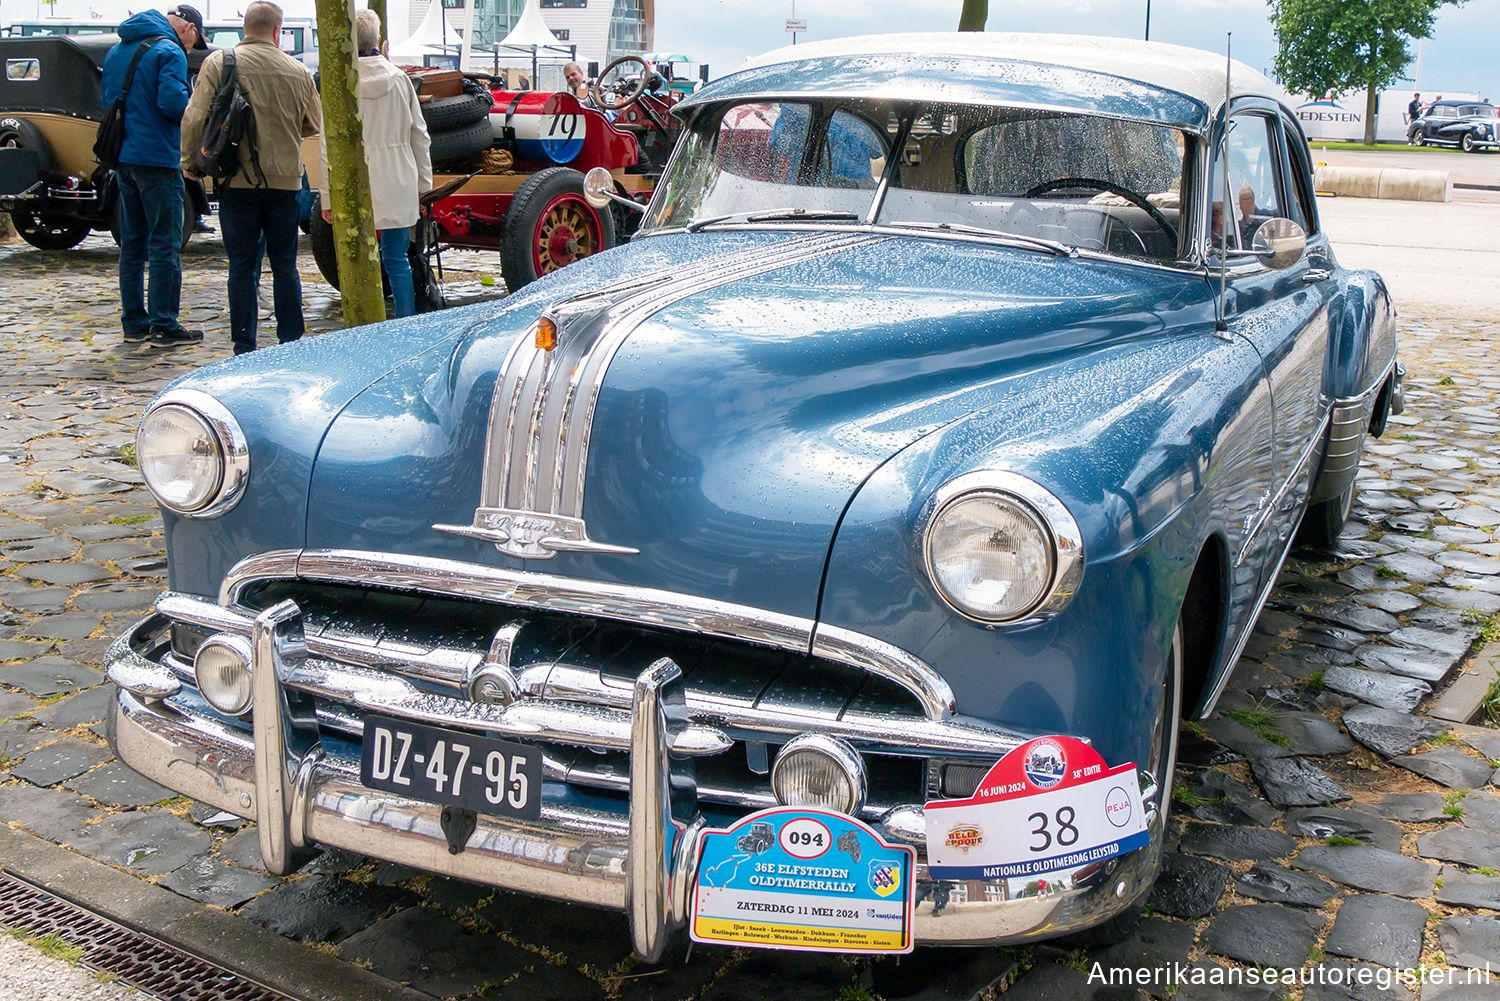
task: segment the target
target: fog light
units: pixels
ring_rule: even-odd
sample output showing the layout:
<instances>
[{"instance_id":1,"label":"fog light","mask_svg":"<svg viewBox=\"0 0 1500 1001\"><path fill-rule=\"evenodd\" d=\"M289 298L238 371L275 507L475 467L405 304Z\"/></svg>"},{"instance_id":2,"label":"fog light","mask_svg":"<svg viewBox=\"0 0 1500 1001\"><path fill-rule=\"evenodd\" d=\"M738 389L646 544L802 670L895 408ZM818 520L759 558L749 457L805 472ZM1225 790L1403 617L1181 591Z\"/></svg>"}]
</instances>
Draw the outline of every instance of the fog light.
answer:
<instances>
[{"instance_id":1,"label":"fog light","mask_svg":"<svg viewBox=\"0 0 1500 1001\"><path fill-rule=\"evenodd\" d=\"M854 816L863 805L866 793L866 775L862 758L848 743L838 738L816 734L803 734L784 744L770 773L773 792L781 805L815 807Z\"/></svg>"},{"instance_id":2,"label":"fog light","mask_svg":"<svg viewBox=\"0 0 1500 1001\"><path fill-rule=\"evenodd\" d=\"M210 638L200 646L194 658L195 679L200 692L209 704L226 715L237 716L249 709L252 698L251 675L251 644L245 637L221 634Z\"/></svg>"}]
</instances>

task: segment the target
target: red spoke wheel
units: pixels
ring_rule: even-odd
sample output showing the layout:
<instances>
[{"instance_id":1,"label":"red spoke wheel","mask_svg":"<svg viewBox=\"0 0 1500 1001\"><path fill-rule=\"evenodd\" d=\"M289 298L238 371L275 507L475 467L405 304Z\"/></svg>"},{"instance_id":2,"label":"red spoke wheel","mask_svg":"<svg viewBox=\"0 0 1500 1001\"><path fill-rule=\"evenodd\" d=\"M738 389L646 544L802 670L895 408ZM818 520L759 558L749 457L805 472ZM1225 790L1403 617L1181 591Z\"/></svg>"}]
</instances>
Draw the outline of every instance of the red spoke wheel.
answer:
<instances>
[{"instance_id":1,"label":"red spoke wheel","mask_svg":"<svg viewBox=\"0 0 1500 1001\"><path fill-rule=\"evenodd\" d=\"M502 271L508 290L513 292L541 276L615 245L615 227L611 212L595 210L583 196L583 174L566 166L543 169L527 180L516 193L506 214L501 241Z\"/></svg>"}]
</instances>

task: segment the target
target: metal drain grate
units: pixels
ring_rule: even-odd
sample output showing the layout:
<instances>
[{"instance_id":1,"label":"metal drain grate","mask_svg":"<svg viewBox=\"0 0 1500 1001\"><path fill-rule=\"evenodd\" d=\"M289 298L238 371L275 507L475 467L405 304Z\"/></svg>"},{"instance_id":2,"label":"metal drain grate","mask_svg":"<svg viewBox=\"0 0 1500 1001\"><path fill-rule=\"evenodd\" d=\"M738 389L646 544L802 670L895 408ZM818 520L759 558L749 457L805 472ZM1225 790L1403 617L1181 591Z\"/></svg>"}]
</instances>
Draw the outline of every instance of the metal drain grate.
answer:
<instances>
[{"instance_id":1,"label":"metal drain grate","mask_svg":"<svg viewBox=\"0 0 1500 1001\"><path fill-rule=\"evenodd\" d=\"M0 871L0 927L23 929L35 937L56 935L85 950L81 963L89 968L115 974L124 983L153 996L172 1001L291 1001L288 996L85 910L9 874Z\"/></svg>"}]
</instances>

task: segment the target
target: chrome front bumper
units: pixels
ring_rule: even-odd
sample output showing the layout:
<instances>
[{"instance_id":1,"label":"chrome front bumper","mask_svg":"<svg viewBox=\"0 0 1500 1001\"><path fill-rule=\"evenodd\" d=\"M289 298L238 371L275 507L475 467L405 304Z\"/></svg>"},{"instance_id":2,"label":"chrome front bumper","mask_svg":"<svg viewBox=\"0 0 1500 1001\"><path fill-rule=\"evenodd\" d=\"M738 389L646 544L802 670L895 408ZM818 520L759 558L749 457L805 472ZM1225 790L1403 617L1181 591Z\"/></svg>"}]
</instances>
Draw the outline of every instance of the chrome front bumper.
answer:
<instances>
[{"instance_id":1,"label":"chrome front bumper","mask_svg":"<svg viewBox=\"0 0 1500 1001\"><path fill-rule=\"evenodd\" d=\"M331 751L318 739L315 722L293 713L283 682L309 667L299 611L292 602L284 602L256 616L252 627L253 727L250 733L175 697L181 683L170 669L138 653L136 637L161 628L162 616L151 616L115 642L105 656L106 672L121 687L111 722L112 743L121 760L143 775L196 800L257 822L262 856L269 871L286 874L300 865L302 851L319 843L487 885L627 912L635 951L648 962L660 959L672 938L684 929L706 821L698 811L690 762L705 734L688 722L681 672L669 659L656 661L635 679L627 719L630 778L628 815L544 801L537 821L482 816L460 852L451 853L438 806L361 785L359 759ZM889 841L908 843L917 849L915 941L924 944L990 944L1053 937L1095 925L1136 902L1157 873L1164 817L1156 810L1148 846L1120 858L1105 878L1096 873L1088 885L1038 897L1010 899L1006 880L949 883L947 893L934 895L924 860L921 808L904 807L875 825ZM464 726L464 721L435 714L433 725Z\"/></svg>"}]
</instances>

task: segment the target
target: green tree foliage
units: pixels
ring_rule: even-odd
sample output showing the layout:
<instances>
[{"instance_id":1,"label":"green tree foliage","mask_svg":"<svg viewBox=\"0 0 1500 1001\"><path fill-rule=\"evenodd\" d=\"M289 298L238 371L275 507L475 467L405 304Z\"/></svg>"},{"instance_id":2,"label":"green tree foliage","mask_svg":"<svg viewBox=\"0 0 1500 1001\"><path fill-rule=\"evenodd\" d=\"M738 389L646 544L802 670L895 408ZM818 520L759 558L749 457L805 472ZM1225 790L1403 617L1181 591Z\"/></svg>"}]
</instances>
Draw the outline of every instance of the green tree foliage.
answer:
<instances>
[{"instance_id":1,"label":"green tree foliage","mask_svg":"<svg viewBox=\"0 0 1500 1001\"><path fill-rule=\"evenodd\" d=\"M329 206L334 234L345 326L360 326L386 319L368 174L358 103L358 76L351 8L340 0L316 0L319 29L321 96L329 168Z\"/></svg>"},{"instance_id":2,"label":"green tree foliage","mask_svg":"<svg viewBox=\"0 0 1500 1001\"><path fill-rule=\"evenodd\" d=\"M1364 143L1375 143L1378 91L1399 80L1414 56L1410 44L1414 39L1429 38L1437 10L1450 3L1461 4L1463 0L1270 0L1271 16L1279 42L1274 68L1283 85L1293 91L1322 96L1360 89L1367 90Z\"/></svg>"},{"instance_id":3,"label":"green tree foliage","mask_svg":"<svg viewBox=\"0 0 1500 1001\"><path fill-rule=\"evenodd\" d=\"M984 31L988 13L988 0L963 0L962 9L958 27L958 31Z\"/></svg>"}]
</instances>

